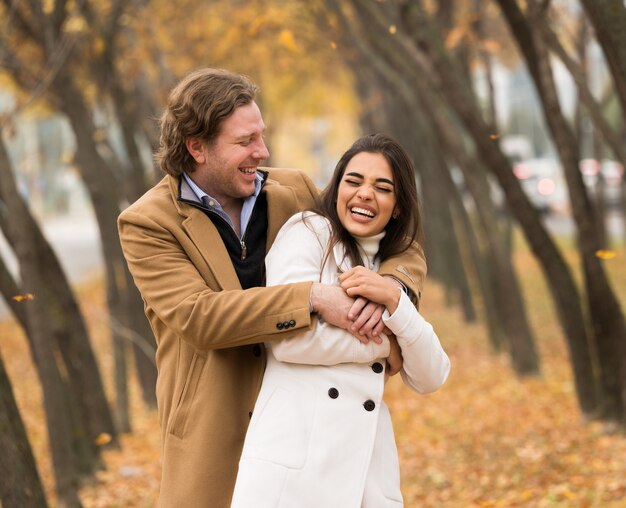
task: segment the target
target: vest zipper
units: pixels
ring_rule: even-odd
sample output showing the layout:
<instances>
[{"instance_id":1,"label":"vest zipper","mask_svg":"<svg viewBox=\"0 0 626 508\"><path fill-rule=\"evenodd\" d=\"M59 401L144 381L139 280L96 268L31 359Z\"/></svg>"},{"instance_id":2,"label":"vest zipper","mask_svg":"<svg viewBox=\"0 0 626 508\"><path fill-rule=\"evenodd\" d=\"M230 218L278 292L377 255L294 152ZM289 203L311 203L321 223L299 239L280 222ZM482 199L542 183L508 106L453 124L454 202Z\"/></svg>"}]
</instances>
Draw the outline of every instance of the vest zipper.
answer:
<instances>
[{"instance_id":1,"label":"vest zipper","mask_svg":"<svg viewBox=\"0 0 626 508\"><path fill-rule=\"evenodd\" d=\"M179 201L187 203L207 211L227 225L233 233L240 243L241 249L241 254L240 259L245 260L247 256L247 247L244 241L247 233L248 228L247 226L242 238L240 240L239 238L231 224L230 224L222 217L217 213L200 203L180 198L179 197ZM254 213L256 209L257 205L258 195L250 215L250 222L253 218Z\"/></svg>"}]
</instances>

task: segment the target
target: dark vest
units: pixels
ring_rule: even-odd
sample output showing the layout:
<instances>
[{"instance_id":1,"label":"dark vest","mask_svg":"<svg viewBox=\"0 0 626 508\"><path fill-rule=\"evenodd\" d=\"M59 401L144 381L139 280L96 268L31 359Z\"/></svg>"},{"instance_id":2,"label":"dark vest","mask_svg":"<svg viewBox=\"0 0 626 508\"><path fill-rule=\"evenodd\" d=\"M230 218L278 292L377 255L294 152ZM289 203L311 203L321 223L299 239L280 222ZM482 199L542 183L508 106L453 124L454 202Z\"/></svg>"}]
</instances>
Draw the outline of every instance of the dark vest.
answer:
<instances>
[{"instance_id":1,"label":"dark vest","mask_svg":"<svg viewBox=\"0 0 626 508\"><path fill-rule=\"evenodd\" d=\"M268 223L267 210L267 198L263 189L256 200L252 213L242 240L240 241L233 229L223 218L205 208L201 208L213 223L221 236L241 285L243 289L265 285L265 267L264 263L266 248Z\"/></svg>"}]
</instances>

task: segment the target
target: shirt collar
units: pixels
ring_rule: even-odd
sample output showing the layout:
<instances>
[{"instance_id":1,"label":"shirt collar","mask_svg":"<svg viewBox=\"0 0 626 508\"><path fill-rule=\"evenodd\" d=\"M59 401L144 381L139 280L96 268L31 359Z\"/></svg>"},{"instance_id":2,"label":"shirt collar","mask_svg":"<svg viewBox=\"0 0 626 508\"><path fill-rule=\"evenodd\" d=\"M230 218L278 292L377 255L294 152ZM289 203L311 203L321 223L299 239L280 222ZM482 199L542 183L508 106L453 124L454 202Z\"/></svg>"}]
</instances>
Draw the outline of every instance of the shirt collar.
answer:
<instances>
[{"instance_id":1,"label":"shirt collar","mask_svg":"<svg viewBox=\"0 0 626 508\"><path fill-rule=\"evenodd\" d=\"M183 172L183 176L190 187L200 202L206 205L212 201L218 205L219 205L219 201L208 194L199 187L186 172ZM263 174L257 170L256 174L255 183L255 189L252 195L245 199L249 199L253 197L256 198L260 193L265 179Z\"/></svg>"}]
</instances>

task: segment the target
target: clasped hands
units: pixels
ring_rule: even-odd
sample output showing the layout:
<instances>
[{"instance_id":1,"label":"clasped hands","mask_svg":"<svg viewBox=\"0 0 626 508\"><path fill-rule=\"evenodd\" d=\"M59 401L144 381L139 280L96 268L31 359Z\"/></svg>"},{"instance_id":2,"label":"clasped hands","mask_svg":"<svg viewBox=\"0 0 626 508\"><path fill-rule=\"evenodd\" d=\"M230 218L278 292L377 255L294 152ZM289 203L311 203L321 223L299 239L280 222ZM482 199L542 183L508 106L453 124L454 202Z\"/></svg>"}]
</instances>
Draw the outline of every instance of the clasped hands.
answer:
<instances>
[{"instance_id":1,"label":"clasped hands","mask_svg":"<svg viewBox=\"0 0 626 508\"><path fill-rule=\"evenodd\" d=\"M314 309L328 323L347 330L363 343L368 343L371 339L379 345L382 341L380 334L383 333L389 337L390 343L390 355L387 360L388 364L388 373L392 375L398 372L402 366L402 360L401 351L393 334L386 328L382 318L384 310L388 309L391 314L395 311L400 299L399 283L393 278L382 276L362 266L357 266L339 275L339 286L331 286L314 282L311 292L311 301Z\"/></svg>"}]
</instances>

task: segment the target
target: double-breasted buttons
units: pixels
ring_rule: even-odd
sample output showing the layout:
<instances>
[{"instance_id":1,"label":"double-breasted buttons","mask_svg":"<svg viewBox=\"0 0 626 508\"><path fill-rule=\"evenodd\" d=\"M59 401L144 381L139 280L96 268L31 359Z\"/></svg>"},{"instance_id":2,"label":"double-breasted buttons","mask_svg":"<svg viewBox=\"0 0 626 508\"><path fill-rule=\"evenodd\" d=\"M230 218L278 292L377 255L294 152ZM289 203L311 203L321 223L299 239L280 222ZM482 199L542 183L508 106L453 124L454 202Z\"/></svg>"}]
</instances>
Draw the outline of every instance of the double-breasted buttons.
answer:
<instances>
[{"instance_id":1,"label":"double-breasted buttons","mask_svg":"<svg viewBox=\"0 0 626 508\"><path fill-rule=\"evenodd\" d=\"M364 407L366 411L370 412L374 410L376 405L375 405L374 401L370 400L368 400L364 402L363 407Z\"/></svg>"},{"instance_id":2,"label":"double-breasted buttons","mask_svg":"<svg viewBox=\"0 0 626 508\"><path fill-rule=\"evenodd\" d=\"M255 344L253 347L253 355L256 357L260 357L262 353L262 352L261 348L259 344Z\"/></svg>"},{"instance_id":3,"label":"double-breasted buttons","mask_svg":"<svg viewBox=\"0 0 626 508\"><path fill-rule=\"evenodd\" d=\"M276 328L279 330L287 329L288 328L295 327L296 323L296 321L292 319L292 320L281 322L276 323Z\"/></svg>"},{"instance_id":4,"label":"double-breasted buttons","mask_svg":"<svg viewBox=\"0 0 626 508\"><path fill-rule=\"evenodd\" d=\"M339 396L339 393L337 389L333 387L332 387L328 390L328 394L330 398L335 399Z\"/></svg>"},{"instance_id":5,"label":"double-breasted buttons","mask_svg":"<svg viewBox=\"0 0 626 508\"><path fill-rule=\"evenodd\" d=\"M383 370L383 365L379 362L375 362L371 367L374 372L377 373L381 373Z\"/></svg>"}]
</instances>

